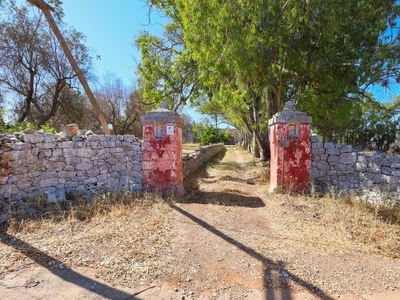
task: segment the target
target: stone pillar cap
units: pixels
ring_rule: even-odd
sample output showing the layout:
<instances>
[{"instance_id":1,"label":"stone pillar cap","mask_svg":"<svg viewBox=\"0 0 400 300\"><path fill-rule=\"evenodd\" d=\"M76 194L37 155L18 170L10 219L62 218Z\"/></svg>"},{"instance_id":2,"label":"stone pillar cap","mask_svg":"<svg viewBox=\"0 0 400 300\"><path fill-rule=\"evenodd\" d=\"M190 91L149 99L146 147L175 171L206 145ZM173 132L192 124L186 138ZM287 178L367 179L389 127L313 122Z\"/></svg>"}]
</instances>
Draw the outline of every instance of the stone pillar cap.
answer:
<instances>
[{"instance_id":1,"label":"stone pillar cap","mask_svg":"<svg viewBox=\"0 0 400 300\"><path fill-rule=\"evenodd\" d=\"M307 113L298 111L295 108L295 101L291 100L285 103L285 108L280 112L279 112L272 116L272 118L268 121L269 125L272 125L276 123L310 123L312 122L312 118L311 116L307 116Z\"/></svg>"},{"instance_id":2,"label":"stone pillar cap","mask_svg":"<svg viewBox=\"0 0 400 300\"><path fill-rule=\"evenodd\" d=\"M160 106L156 110L149 112L145 113L147 114L143 116L139 119L142 123L151 122L157 122L174 123L178 123L183 124L184 122L182 118L176 112L169 110L167 105L165 102L161 102Z\"/></svg>"}]
</instances>

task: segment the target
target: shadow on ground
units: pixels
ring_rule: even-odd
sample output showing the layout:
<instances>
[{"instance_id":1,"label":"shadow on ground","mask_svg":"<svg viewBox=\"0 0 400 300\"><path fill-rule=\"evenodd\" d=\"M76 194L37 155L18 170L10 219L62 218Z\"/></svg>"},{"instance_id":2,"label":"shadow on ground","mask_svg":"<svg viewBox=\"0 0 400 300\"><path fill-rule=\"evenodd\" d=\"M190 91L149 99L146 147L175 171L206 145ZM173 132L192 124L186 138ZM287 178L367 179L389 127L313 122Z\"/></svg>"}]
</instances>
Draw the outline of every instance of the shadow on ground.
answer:
<instances>
[{"instance_id":1,"label":"shadow on ground","mask_svg":"<svg viewBox=\"0 0 400 300\"><path fill-rule=\"evenodd\" d=\"M330 296L324 293L320 288L288 271L285 266L284 262L280 261L274 261L266 257L249 247L235 240L209 224L183 209L173 204L169 205L175 210L199 225L203 228L223 239L259 261L263 264L263 279L265 291L265 300L292 300L289 283L291 282L302 287L314 296L324 300L334 300Z\"/></svg>"},{"instance_id":2,"label":"shadow on ground","mask_svg":"<svg viewBox=\"0 0 400 300\"><path fill-rule=\"evenodd\" d=\"M300 286L319 299L330 300L334 300L330 296L324 293L320 288L304 279L300 278L285 268L285 263L281 261L275 261L264 256L260 253L249 247L239 242L206 222L174 204L169 204L173 209L191 220L203 228L223 239L259 261L263 264L263 278L266 300L289 300L293 299L290 290L290 283ZM250 197L227 192L205 192L201 191L199 181L200 179L206 182L213 182L217 180L211 177L208 170L209 166L205 166L189 176L184 181L185 189L189 192L189 196L185 198L182 202L186 204L196 203L199 204L209 204L231 206L237 206L255 208L261 208L266 206L259 197ZM213 158L211 162L212 166L222 165L222 168L227 168L227 164L222 161L226 152L224 152ZM223 176L220 181L230 181L250 184L254 184L248 180L239 177ZM230 162L227 169L236 170L239 168Z\"/></svg>"},{"instance_id":3,"label":"shadow on ground","mask_svg":"<svg viewBox=\"0 0 400 300\"><path fill-rule=\"evenodd\" d=\"M253 208L266 207L262 200L258 197L250 197L232 193L218 192L194 192L186 199L181 202L186 203L209 204L221 205L226 206L233 206L248 207Z\"/></svg>"},{"instance_id":4,"label":"shadow on ground","mask_svg":"<svg viewBox=\"0 0 400 300\"><path fill-rule=\"evenodd\" d=\"M0 229L0 242L13 248L31 259L41 266L49 270L49 271L63 280L74 284L93 293L108 299L116 299L137 300L142 299L135 296L143 292L143 290L134 294L130 294L82 275L75 271L69 268L61 269L59 267L64 268L62 262L36 248L22 240L6 233L6 226L2 226Z\"/></svg>"}]
</instances>

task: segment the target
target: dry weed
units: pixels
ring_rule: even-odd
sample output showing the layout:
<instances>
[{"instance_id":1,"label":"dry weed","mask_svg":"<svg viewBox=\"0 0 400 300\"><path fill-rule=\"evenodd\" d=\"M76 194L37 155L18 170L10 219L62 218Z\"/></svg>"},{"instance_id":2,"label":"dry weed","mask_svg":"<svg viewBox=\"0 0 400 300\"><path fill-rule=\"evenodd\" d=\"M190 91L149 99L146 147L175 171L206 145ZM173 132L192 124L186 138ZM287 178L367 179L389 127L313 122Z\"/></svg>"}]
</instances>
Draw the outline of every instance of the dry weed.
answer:
<instances>
[{"instance_id":1,"label":"dry weed","mask_svg":"<svg viewBox=\"0 0 400 300\"><path fill-rule=\"evenodd\" d=\"M39 216L32 218L20 215L12 215L7 233L12 242L4 248L0 257L0 274L5 274L37 262L53 267L57 267L59 262L66 266L77 266L94 269L97 276L111 282L122 283L133 280L139 280L145 282L152 280L168 268L168 259L171 255L170 242L175 238L175 231L170 219L172 210L167 202L172 202L171 196L162 198L160 193L142 193L122 192L120 193L107 193L91 200L79 199L56 205L48 205L49 210ZM19 240L29 245L29 249L20 249L17 245ZM40 261L44 254L55 259L52 261ZM27 255L26 251L34 252Z\"/></svg>"},{"instance_id":2,"label":"dry weed","mask_svg":"<svg viewBox=\"0 0 400 300\"><path fill-rule=\"evenodd\" d=\"M353 197L349 196L335 196L332 194L324 197L317 198L306 196L284 195L280 195L281 207L285 212L287 223L297 226L297 229L290 233L298 236L297 242L313 246L317 250L324 252L345 252L352 248L356 248L360 251L366 253L373 253L392 258L400 258L400 219L397 211L393 210L389 212L388 208L383 207L370 204L357 200Z\"/></svg>"}]
</instances>

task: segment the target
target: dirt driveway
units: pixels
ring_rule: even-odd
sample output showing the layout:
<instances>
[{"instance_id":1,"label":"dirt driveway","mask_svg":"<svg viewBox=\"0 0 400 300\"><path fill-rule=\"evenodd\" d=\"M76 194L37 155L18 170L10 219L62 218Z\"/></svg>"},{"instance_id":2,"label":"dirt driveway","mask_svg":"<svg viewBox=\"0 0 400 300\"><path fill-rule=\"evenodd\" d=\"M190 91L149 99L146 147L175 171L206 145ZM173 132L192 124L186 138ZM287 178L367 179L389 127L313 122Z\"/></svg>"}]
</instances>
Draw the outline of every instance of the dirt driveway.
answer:
<instances>
[{"instance_id":1,"label":"dirt driveway","mask_svg":"<svg viewBox=\"0 0 400 300\"><path fill-rule=\"evenodd\" d=\"M99 270L83 264L84 259L64 261L61 257L42 250L40 259L31 258L34 262L27 267L14 267L14 271L0 274L0 299L247 299L266 299L270 300L287 299L400 299L400 260L369 250L362 245L335 231L335 226L328 226L319 222L315 212L310 213L304 204L300 205L292 196L267 194L264 169L253 161L251 156L241 148L230 147L220 161L186 180L186 195L177 202L170 202L163 214L169 216L160 227L168 229L168 240L161 247L155 242L154 246L159 248L152 258L162 262L159 273L149 269L144 271L154 275L143 281L137 280L114 281L106 276L99 276ZM21 237L12 239L7 232L3 232L0 250L8 254L18 250L27 256L37 250ZM91 251L89 243L85 252L91 262L103 259L104 253ZM108 247L108 254L122 250L121 255L128 250Z\"/></svg>"}]
</instances>

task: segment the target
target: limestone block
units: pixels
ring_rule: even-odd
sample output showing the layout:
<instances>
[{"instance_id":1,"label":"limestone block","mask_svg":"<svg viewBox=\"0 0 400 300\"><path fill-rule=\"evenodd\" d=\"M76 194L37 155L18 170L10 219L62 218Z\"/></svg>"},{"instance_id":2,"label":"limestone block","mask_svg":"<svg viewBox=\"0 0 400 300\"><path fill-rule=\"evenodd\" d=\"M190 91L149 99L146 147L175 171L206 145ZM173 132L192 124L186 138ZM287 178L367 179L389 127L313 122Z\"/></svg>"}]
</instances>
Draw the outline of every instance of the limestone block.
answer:
<instances>
[{"instance_id":1,"label":"limestone block","mask_svg":"<svg viewBox=\"0 0 400 300\"><path fill-rule=\"evenodd\" d=\"M68 158L72 157L76 157L77 155L77 150L73 148L64 148L63 151L63 157Z\"/></svg>"},{"instance_id":2,"label":"limestone block","mask_svg":"<svg viewBox=\"0 0 400 300\"><path fill-rule=\"evenodd\" d=\"M394 171L393 170L391 174L392 176L396 176L400 177L400 170L395 170Z\"/></svg>"},{"instance_id":3,"label":"limestone block","mask_svg":"<svg viewBox=\"0 0 400 300\"><path fill-rule=\"evenodd\" d=\"M12 151L7 152L3 154L3 158L13 161L14 160L23 160L30 156L31 156L31 152L28 150L16 151L12 150Z\"/></svg>"},{"instance_id":4,"label":"limestone block","mask_svg":"<svg viewBox=\"0 0 400 300\"><path fill-rule=\"evenodd\" d=\"M74 188L78 186L79 184L80 186L80 182L77 182L70 180L65 183L65 188Z\"/></svg>"},{"instance_id":5,"label":"limestone block","mask_svg":"<svg viewBox=\"0 0 400 300\"><path fill-rule=\"evenodd\" d=\"M18 142L12 145L13 150L16 150L17 151L30 149L32 148L32 144L30 143Z\"/></svg>"},{"instance_id":6,"label":"limestone block","mask_svg":"<svg viewBox=\"0 0 400 300\"><path fill-rule=\"evenodd\" d=\"M103 145L103 147L110 148L114 148L116 147L115 142L116 141L107 141L102 143Z\"/></svg>"},{"instance_id":7,"label":"limestone block","mask_svg":"<svg viewBox=\"0 0 400 300\"><path fill-rule=\"evenodd\" d=\"M392 173L392 169L387 167L382 167L382 174L389 175L393 174Z\"/></svg>"},{"instance_id":8,"label":"limestone block","mask_svg":"<svg viewBox=\"0 0 400 300\"><path fill-rule=\"evenodd\" d=\"M354 165L356 163L357 159L357 153L355 152L351 152L349 153L341 153L340 156L339 162L342 164L347 164Z\"/></svg>"},{"instance_id":9,"label":"limestone block","mask_svg":"<svg viewBox=\"0 0 400 300\"><path fill-rule=\"evenodd\" d=\"M348 145L344 145L341 149L340 147L340 152L343 153L349 153L354 151L352 147L353 146Z\"/></svg>"},{"instance_id":10,"label":"limestone block","mask_svg":"<svg viewBox=\"0 0 400 300\"><path fill-rule=\"evenodd\" d=\"M43 142L46 143L54 143L56 140L56 136L54 134L50 134L46 133L48 134L44 134L44 138Z\"/></svg>"},{"instance_id":11,"label":"limestone block","mask_svg":"<svg viewBox=\"0 0 400 300\"><path fill-rule=\"evenodd\" d=\"M368 172L375 173L381 173L381 165L377 163L373 163L375 162L371 163L370 163L367 169Z\"/></svg>"},{"instance_id":12,"label":"limestone block","mask_svg":"<svg viewBox=\"0 0 400 300\"><path fill-rule=\"evenodd\" d=\"M322 160L317 163L317 167L319 170L323 170L325 171L330 170L330 166L326 161L322 161Z\"/></svg>"},{"instance_id":13,"label":"limestone block","mask_svg":"<svg viewBox=\"0 0 400 300\"><path fill-rule=\"evenodd\" d=\"M65 132L64 130L65 134L72 136L70 135L77 135L79 133L79 129L77 124L69 124L65 126Z\"/></svg>"},{"instance_id":14,"label":"limestone block","mask_svg":"<svg viewBox=\"0 0 400 300\"><path fill-rule=\"evenodd\" d=\"M373 182L377 184L382 183L387 183L389 178L389 176L381 174L376 174L374 177Z\"/></svg>"},{"instance_id":15,"label":"limestone block","mask_svg":"<svg viewBox=\"0 0 400 300\"><path fill-rule=\"evenodd\" d=\"M337 148L331 148L327 149L325 153L332 156L338 156L340 154L340 150Z\"/></svg>"},{"instance_id":16,"label":"limestone block","mask_svg":"<svg viewBox=\"0 0 400 300\"><path fill-rule=\"evenodd\" d=\"M329 162L339 162L339 156L337 155L330 155L327 160ZM339 149L334 148L337 150Z\"/></svg>"},{"instance_id":17,"label":"limestone block","mask_svg":"<svg viewBox=\"0 0 400 300\"><path fill-rule=\"evenodd\" d=\"M77 186L75 190L79 193L83 193L86 192L86 187L83 183L82 185Z\"/></svg>"},{"instance_id":18,"label":"limestone block","mask_svg":"<svg viewBox=\"0 0 400 300\"><path fill-rule=\"evenodd\" d=\"M95 141L97 142L88 142L88 148L93 149L91 150L95 150L99 149L100 146L99 142Z\"/></svg>"},{"instance_id":19,"label":"limestone block","mask_svg":"<svg viewBox=\"0 0 400 300\"><path fill-rule=\"evenodd\" d=\"M99 175L96 177L98 182L105 182L108 178L109 177L105 174L100 174L102 175Z\"/></svg>"},{"instance_id":20,"label":"limestone block","mask_svg":"<svg viewBox=\"0 0 400 300\"><path fill-rule=\"evenodd\" d=\"M105 160L105 161L111 165L113 165L119 162L118 161L118 160L113 157L110 157Z\"/></svg>"},{"instance_id":21,"label":"limestone block","mask_svg":"<svg viewBox=\"0 0 400 300\"><path fill-rule=\"evenodd\" d=\"M80 145L79 142L81 142L85 139L81 136L75 135L73 136L72 137L72 142L74 142L76 147L81 147L83 146L82 142Z\"/></svg>"},{"instance_id":22,"label":"limestone block","mask_svg":"<svg viewBox=\"0 0 400 300\"><path fill-rule=\"evenodd\" d=\"M63 150L59 149L56 149L52 151L52 157L61 157L63 153Z\"/></svg>"},{"instance_id":23,"label":"limestone block","mask_svg":"<svg viewBox=\"0 0 400 300\"><path fill-rule=\"evenodd\" d=\"M91 135L87 137L87 141L90 142L97 142L101 140L101 137L97 135Z\"/></svg>"},{"instance_id":24,"label":"limestone block","mask_svg":"<svg viewBox=\"0 0 400 300\"><path fill-rule=\"evenodd\" d=\"M14 168L13 173L18 175L19 174L27 174L28 172L28 167L26 166L22 166L24 167L18 167Z\"/></svg>"},{"instance_id":25,"label":"limestone block","mask_svg":"<svg viewBox=\"0 0 400 300\"><path fill-rule=\"evenodd\" d=\"M36 144L36 147L39 149L52 149L56 148L56 143L48 143L42 142L44 143L40 143Z\"/></svg>"},{"instance_id":26,"label":"limestone block","mask_svg":"<svg viewBox=\"0 0 400 300\"><path fill-rule=\"evenodd\" d=\"M86 171L87 176L92 177L94 177L100 174L100 170L98 168L94 168Z\"/></svg>"},{"instance_id":27,"label":"limestone block","mask_svg":"<svg viewBox=\"0 0 400 300\"><path fill-rule=\"evenodd\" d=\"M142 144L138 142L136 142L132 144L131 149L135 151L140 151L142 146Z\"/></svg>"},{"instance_id":28,"label":"limestone block","mask_svg":"<svg viewBox=\"0 0 400 300\"><path fill-rule=\"evenodd\" d=\"M16 183L16 187L17 186L19 190L23 191L31 187L32 185L32 180L29 178L24 178L20 180Z\"/></svg>"},{"instance_id":29,"label":"limestone block","mask_svg":"<svg viewBox=\"0 0 400 300\"><path fill-rule=\"evenodd\" d=\"M28 177L33 178L39 177L41 176L41 172L37 171L33 172L30 171L28 174Z\"/></svg>"},{"instance_id":30,"label":"limestone block","mask_svg":"<svg viewBox=\"0 0 400 300\"><path fill-rule=\"evenodd\" d=\"M42 174L42 178L43 180L57 178L58 176L57 177L57 172L43 172Z\"/></svg>"},{"instance_id":31,"label":"limestone block","mask_svg":"<svg viewBox=\"0 0 400 300\"><path fill-rule=\"evenodd\" d=\"M50 202L65 201L66 199L65 190L63 189L56 189L53 191L54 190L50 190L46 191L47 196L47 200Z\"/></svg>"},{"instance_id":32,"label":"limestone block","mask_svg":"<svg viewBox=\"0 0 400 300\"><path fill-rule=\"evenodd\" d=\"M70 141L64 141L62 142L57 142L57 148L62 149L69 148L73 148L74 146L74 142Z\"/></svg>"},{"instance_id":33,"label":"limestone block","mask_svg":"<svg viewBox=\"0 0 400 300\"><path fill-rule=\"evenodd\" d=\"M319 153L319 149L315 148L312 148L311 151L312 155L318 155Z\"/></svg>"},{"instance_id":34,"label":"limestone block","mask_svg":"<svg viewBox=\"0 0 400 300\"><path fill-rule=\"evenodd\" d=\"M89 178L84 181L84 185L89 185L93 184L97 182L97 178L95 177L91 177L93 178Z\"/></svg>"},{"instance_id":35,"label":"limestone block","mask_svg":"<svg viewBox=\"0 0 400 300\"><path fill-rule=\"evenodd\" d=\"M92 149L88 148L80 148L79 150L78 148L77 155L80 157L85 157L87 158L92 157L93 153Z\"/></svg>"},{"instance_id":36,"label":"limestone block","mask_svg":"<svg viewBox=\"0 0 400 300\"><path fill-rule=\"evenodd\" d=\"M339 177L335 174L333 175L332 176L331 174L330 179L333 185L337 185L339 182Z\"/></svg>"},{"instance_id":37,"label":"limestone block","mask_svg":"<svg viewBox=\"0 0 400 300\"><path fill-rule=\"evenodd\" d=\"M110 148L110 153L123 153L124 149L121 147L117 147L113 148Z\"/></svg>"},{"instance_id":38,"label":"limestone block","mask_svg":"<svg viewBox=\"0 0 400 300\"><path fill-rule=\"evenodd\" d=\"M93 168L93 163L89 162L83 162L85 163L80 163L76 165L76 170L85 170L85 171L90 169Z\"/></svg>"},{"instance_id":39,"label":"limestone block","mask_svg":"<svg viewBox=\"0 0 400 300\"><path fill-rule=\"evenodd\" d=\"M367 164L363 162L357 162L355 165L355 170L358 171L363 172L367 170Z\"/></svg>"},{"instance_id":40,"label":"limestone block","mask_svg":"<svg viewBox=\"0 0 400 300\"><path fill-rule=\"evenodd\" d=\"M42 142L44 139L44 135L42 134L24 134L24 133L20 135L20 138L23 142L28 143L34 143L34 144Z\"/></svg>"},{"instance_id":41,"label":"limestone block","mask_svg":"<svg viewBox=\"0 0 400 300\"><path fill-rule=\"evenodd\" d=\"M8 176L7 184L12 184L17 182L23 178L24 178L24 175L20 174L18 175L12 174Z\"/></svg>"},{"instance_id":42,"label":"limestone block","mask_svg":"<svg viewBox=\"0 0 400 300\"><path fill-rule=\"evenodd\" d=\"M133 143L135 140L135 136L133 135L124 135L123 137L123 141L129 143Z\"/></svg>"},{"instance_id":43,"label":"limestone block","mask_svg":"<svg viewBox=\"0 0 400 300\"><path fill-rule=\"evenodd\" d=\"M392 162L390 166L392 169L400 169L400 161L398 162Z\"/></svg>"},{"instance_id":44,"label":"limestone block","mask_svg":"<svg viewBox=\"0 0 400 300\"><path fill-rule=\"evenodd\" d=\"M318 143L312 143L311 147L317 149L325 148L324 147L324 143L320 142L316 142Z\"/></svg>"},{"instance_id":45,"label":"limestone block","mask_svg":"<svg viewBox=\"0 0 400 300\"><path fill-rule=\"evenodd\" d=\"M58 184L58 180L57 178L54 178L50 179L46 179L41 181L40 185L43 187L48 187L57 186Z\"/></svg>"},{"instance_id":46,"label":"limestone block","mask_svg":"<svg viewBox=\"0 0 400 300\"><path fill-rule=\"evenodd\" d=\"M58 179L59 178L71 178L75 176L76 176L76 172L70 171L66 171L65 170L57 172Z\"/></svg>"}]
</instances>

